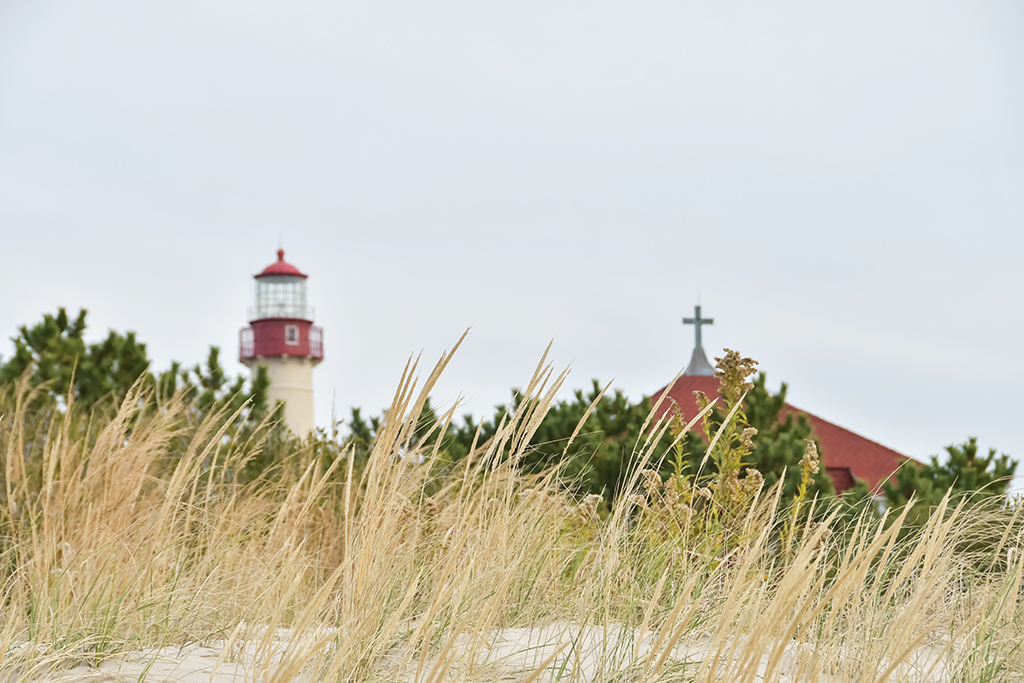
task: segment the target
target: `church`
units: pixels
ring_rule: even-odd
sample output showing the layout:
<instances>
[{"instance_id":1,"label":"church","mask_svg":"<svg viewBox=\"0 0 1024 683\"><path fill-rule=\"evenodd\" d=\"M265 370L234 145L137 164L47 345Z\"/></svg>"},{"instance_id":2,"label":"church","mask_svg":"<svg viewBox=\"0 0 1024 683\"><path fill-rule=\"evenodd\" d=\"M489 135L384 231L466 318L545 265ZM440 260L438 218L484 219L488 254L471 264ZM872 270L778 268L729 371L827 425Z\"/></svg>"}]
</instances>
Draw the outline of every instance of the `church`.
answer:
<instances>
[{"instance_id":1,"label":"church","mask_svg":"<svg viewBox=\"0 0 1024 683\"><path fill-rule=\"evenodd\" d=\"M858 481L864 481L875 496L880 493L882 484L906 461L913 459L894 450L809 412L786 403L781 418L787 414L804 415L811 424L814 436L820 445L825 470L838 493L848 490ZM719 383L702 347L702 326L713 324L713 319L701 317L701 308L698 304L693 318L684 318L683 323L695 326L695 346L689 364L675 383L660 389L653 394L651 399L654 404L667 392L667 397L675 401L686 415L692 416L698 412L694 391L702 391L711 399L719 398ZM660 408L663 414L671 409L671 402L665 401Z\"/></svg>"}]
</instances>

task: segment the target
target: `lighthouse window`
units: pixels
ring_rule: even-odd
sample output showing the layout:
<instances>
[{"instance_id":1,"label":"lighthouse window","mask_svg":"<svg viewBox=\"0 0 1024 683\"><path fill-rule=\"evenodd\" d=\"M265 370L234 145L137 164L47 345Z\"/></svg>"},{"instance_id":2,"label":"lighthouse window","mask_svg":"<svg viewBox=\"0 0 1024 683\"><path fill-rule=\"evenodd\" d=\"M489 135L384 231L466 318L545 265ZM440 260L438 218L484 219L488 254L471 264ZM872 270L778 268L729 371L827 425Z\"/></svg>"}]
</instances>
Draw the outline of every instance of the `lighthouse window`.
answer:
<instances>
[{"instance_id":1,"label":"lighthouse window","mask_svg":"<svg viewBox=\"0 0 1024 683\"><path fill-rule=\"evenodd\" d=\"M297 345L299 342L299 329L297 325L287 325L285 328L285 336L286 344L293 345Z\"/></svg>"},{"instance_id":2,"label":"lighthouse window","mask_svg":"<svg viewBox=\"0 0 1024 683\"><path fill-rule=\"evenodd\" d=\"M255 318L286 318L311 319L306 306L306 282L301 278L282 276L274 276L258 279L256 287Z\"/></svg>"}]
</instances>

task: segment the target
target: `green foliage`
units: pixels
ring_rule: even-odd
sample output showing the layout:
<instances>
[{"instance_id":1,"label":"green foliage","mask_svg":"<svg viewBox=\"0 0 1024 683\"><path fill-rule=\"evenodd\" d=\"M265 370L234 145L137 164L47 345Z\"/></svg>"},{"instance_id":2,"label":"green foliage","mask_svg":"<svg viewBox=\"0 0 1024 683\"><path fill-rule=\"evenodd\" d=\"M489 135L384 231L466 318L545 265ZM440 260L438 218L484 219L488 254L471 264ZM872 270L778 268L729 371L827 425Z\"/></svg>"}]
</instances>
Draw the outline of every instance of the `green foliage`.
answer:
<instances>
[{"instance_id":1,"label":"green foliage","mask_svg":"<svg viewBox=\"0 0 1024 683\"><path fill-rule=\"evenodd\" d=\"M362 417L361 409L354 406L351 410L351 419L348 424L348 435L345 442L351 446L353 455L358 461L365 461L369 456L375 438L380 425L380 417L371 417L369 422ZM428 400L425 408L431 412Z\"/></svg>"},{"instance_id":2,"label":"green foliage","mask_svg":"<svg viewBox=\"0 0 1024 683\"><path fill-rule=\"evenodd\" d=\"M945 449L948 456L944 463L935 455L931 455L928 463L918 464L911 461L904 464L893 478L883 484L883 491L889 505L898 507L906 504L912 496L920 503L910 513L911 522L921 523L927 516L930 509L939 504L946 492L951 490L954 496L970 495L975 502L990 502L1005 495L1019 463L1005 454L998 454L995 448L990 448L987 455L979 455L976 437L970 437L965 443L948 445Z\"/></svg>"},{"instance_id":3,"label":"green foliage","mask_svg":"<svg viewBox=\"0 0 1024 683\"><path fill-rule=\"evenodd\" d=\"M162 373L157 381L160 396L167 398L180 390L186 401L192 403L197 421L210 412L223 412L230 416L239 413L234 426L257 423L268 415L267 392L270 382L266 366L259 366L256 377L249 383L243 375L238 375L229 381L227 374L220 363L220 348L211 345L204 365L197 364L191 368L183 368L175 361L168 370Z\"/></svg>"},{"instance_id":4,"label":"green foliage","mask_svg":"<svg viewBox=\"0 0 1024 683\"><path fill-rule=\"evenodd\" d=\"M746 417L751 427L758 429L753 441L755 447L750 457L751 465L760 471L765 479L765 487L771 487L777 483L784 472L783 497L788 499L796 495L802 476L800 462L805 453L807 439L813 439L818 452L824 457L819 443L813 437L813 431L806 415L789 413L782 417L788 385L783 382L778 393L773 395L766 389L766 375L762 371L755 379L745 399ZM832 495L836 492L823 466L813 476L808 485L808 494Z\"/></svg>"},{"instance_id":5,"label":"green foliage","mask_svg":"<svg viewBox=\"0 0 1024 683\"><path fill-rule=\"evenodd\" d=\"M619 490L645 422L651 410L649 398L633 403L620 391L603 395L600 382L594 379L590 392L576 389L572 398L554 402L536 430L530 445L520 457L520 465L526 472L539 473L560 463L563 480L581 494L600 494L610 501ZM444 459L458 462L468 455L475 439L478 445L482 445L495 436L499 425L506 416L531 408L522 402L522 391L513 390L511 405L497 405L492 417L478 422L470 415L464 415L461 422L450 425L443 437L439 450ZM367 457L384 418L365 419L360 409L354 407L348 426L347 443L351 444L358 459ZM414 445L433 448L441 432L435 428L438 418L428 399L415 430ZM570 439L595 400L594 408L571 443ZM666 452L672 437L666 437L659 451ZM695 439L691 438L685 441L688 447Z\"/></svg>"},{"instance_id":6,"label":"green foliage","mask_svg":"<svg viewBox=\"0 0 1024 683\"><path fill-rule=\"evenodd\" d=\"M686 459L690 474L695 473L707 445L722 426L727 415L745 391L745 395L732 424L727 427L718 445L704 466L706 472L719 473L724 465L726 470L749 467L758 471L764 479L765 488L771 488L784 477L782 499L791 500L797 495L804 475L801 462L807 450L807 440L813 441L816 451L821 455L821 447L813 436L813 428L804 414L783 413L788 385L783 383L778 393L773 394L766 388L766 375L762 372L751 382L744 382L728 392L722 391L723 403L714 407L705 423L701 425L702 440L688 450ZM835 489L822 466L817 471L811 472L806 483L806 493L811 496L834 495ZM732 455L723 463L722 452L728 442ZM752 445L744 449L740 449L745 431Z\"/></svg>"},{"instance_id":7,"label":"green foliage","mask_svg":"<svg viewBox=\"0 0 1024 683\"><path fill-rule=\"evenodd\" d=\"M619 390L601 396L601 382L593 379L590 391L576 390L571 398L554 402L537 429L531 445L521 459L521 465L529 472L540 472L560 463L562 475L580 494L600 494L610 502L620 491L638 443L643 446L642 428L651 411L650 398L632 402ZM701 472L717 476L723 466L729 471L752 467L762 473L767 488L777 483L785 471L784 500L796 496L802 477L801 461L813 429L805 416L789 414L780 419L787 389L785 383L776 395L766 390L764 373L754 380L736 419ZM653 463L663 480L674 473L695 476L711 440L723 422L726 412L714 411L703 436L696 430L687 433L669 454L673 436L666 433L654 452L668 455L661 463ZM521 403L521 392L513 389L511 405L497 405L492 417L478 421L468 414L448 428L440 450L454 462L466 457L476 436L479 445L493 437L504 415L529 408ZM357 459L367 458L383 418L364 419L361 409L353 408L346 442L352 445ZM420 445L433 447L439 430L432 430L438 419L428 399L420 418L417 435L430 435ZM808 481L808 495L831 495L835 490L822 467ZM739 449L746 427L756 428L752 449ZM569 440L594 401L598 401L570 445ZM729 463L720 462L728 443Z\"/></svg>"},{"instance_id":8,"label":"green foliage","mask_svg":"<svg viewBox=\"0 0 1024 683\"><path fill-rule=\"evenodd\" d=\"M211 346L205 363L186 368L176 362L157 376L150 375L146 345L138 341L134 332L120 333L111 329L99 343L85 343L87 310L83 309L72 319L63 307L31 326L23 325L13 339L14 355L0 365L0 385L10 386L29 371L30 386L45 389L39 396L59 401L70 395L83 410L101 405L108 411L119 405L132 385L142 377L160 402L178 393L191 407L187 413L196 424L210 413L237 415L227 431L228 438L249 439L276 406L267 406L269 379L264 366L250 383L242 376L229 377L221 364L219 347ZM835 493L823 467L810 470L802 464L813 430L805 415L783 412L788 386L784 383L775 395L767 389L765 373L746 383L756 363L735 356L732 366L718 359L725 411L715 409L698 431L689 432L670 453L671 433L664 435L654 452L668 456L655 464L661 478L696 476L709 444L745 391L745 398L703 466L702 474L743 479L747 467L760 473L767 488L783 479L783 500ZM563 479L581 494L600 494L610 502L620 491L651 409L649 398L632 402L619 390L602 395L601 384L595 379L589 391L576 390L570 399L553 402L520 461L526 472L541 472L559 463ZM935 456L925 465L906 464L884 488L889 505L902 506L914 495L922 502L918 516L939 502L947 489L986 498L1003 496L1018 463L990 448L987 456L979 456L975 437L964 443L947 447L948 459L941 465ZM493 416L477 423L471 415L449 426L438 446L437 415L427 400L414 433L413 446L438 449L444 459L457 462L468 455L475 438L482 445L495 435L503 417L532 407L522 403L521 392L514 390L511 405L497 405ZM384 418L366 418L354 407L345 440L357 461L366 460ZM248 469L254 474L271 467L289 438L280 424ZM847 498L868 501L865 490ZM327 444L326 434L314 442Z\"/></svg>"},{"instance_id":9,"label":"green foliage","mask_svg":"<svg viewBox=\"0 0 1024 683\"><path fill-rule=\"evenodd\" d=\"M649 398L632 403L620 390L602 395L601 383L595 379L589 392L575 390L572 398L554 402L538 427L530 447L521 458L521 465L526 471L538 473L560 463L563 480L570 484L581 494L600 494L610 502L619 491L638 443L642 446L643 426L651 411ZM467 452L478 426L467 416L463 425L452 431L450 448L457 457ZM509 409L499 404L493 418L480 425L480 443L491 437L502 417ZM520 393L517 389L513 394L512 411L521 410ZM665 454L672 439L666 434L657 451ZM688 449L695 439L687 438L682 448ZM583 425L579 426L592 404L593 408ZM668 473L669 463L662 463L663 472ZM579 430L571 444L570 440L578 426Z\"/></svg>"},{"instance_id":10,"label":"green foliage","mask_svg":"<svg viewBox=\"0 0 1024 683\"><path fill-rule=\"evenodd\" d=\"M134 331L123 335L111 330L103 341L87 345L83 337L86 326L87 310L81 309L73 320L69 318L65 309L59 308L57 315L45 314L42 321L30 327L22 326L13 341L15 346L15 355L0 367L0 382L9 383L17 380L32 366L32 384L36 386L45 384L51 393L61 397L73 395L76 400L90 406L107 398L113 406L119 405L134 382L147 371L149 363L145 344L137 342Z\"/></svg>"},{"instance_id":11,"label":"green foliage","mask_svg":"<svg viewBox=\"0 0 1024 683\"><path fill-rule=\"evenodd\" d=\"M15 354L0 366L0 385L13 385L28 371L30 386L46 389L37 400L47 397L59 401L70 395L81 409L90 410L100 404L110 412L118 407L132 386L141 378L160 400L167 400L178 391L191 408L190 415L196 423L212 412L239 413L229 432L241 430L246 437L267 414L267 391L270 379L262 366L251 383L241 376L229 379L219 360L220 348L211 345L205 365L183 369L180 363L174 362L169 369L154 377L148 370L150 363L145 344L138 341L134 332L120 333L111 329L101 342L86 344L84 337L87 326L87 311L82 308L72 320L63 307L55 315L44 314L42 321L31 326L23 325L13 339Z\"/></svg>"},{"instance_id":12,"label":"green foliage","mask_svg":"<svg viewBox=\"0 0 1024 683\"><path fill-rule=\"evenodd\" d=\"M684 472L685 453L679 446L675 447L674 470L664 482L659 473L647 468L640 472L643 478L640 489L629 492L628 501L637 509L636 528L648 553L656 553L663 547L673 547L694 555L719 561L738 547L749 542L759 525L750 523L764 482L760 472L744 465L754 448L752 440L757 431L749 425L742 403L742 397L752 386L746 379L753 373L756 362L727 349L724 358L719 358L716 371L724 404L725 420L716 422L705 413L701 421L701 429L708 444L705 460L714 466L706 469L700 466L692 475ZM669 431L678 438L685 427L681 413L676 405ZM699 390L695 395L698 408L704 413L710 406L709 398Z\"/></svg>"},{"instance_id":13,"label":"green foliage","mask_svg":"<svg viewBox=\"0 0 1024 683\"><path fill-rule=\"evenodd\" d=\"M538 428L531 448L523 458L524 466L533 471L541 471L561 462L565 478L575 484L582 493L603 495L609 501L619 492L630 465L632 455L643 434L642 429L652 408L648 399L633 403L619 390L601 397L601 384L595 379L588 394L576 389L572 399L559 401L553 404ZM596 401L594 408L570 445L569 440L590 407ZM667 437L659 452L665 452L671 439Z\"/></svg>"}]
</instances>

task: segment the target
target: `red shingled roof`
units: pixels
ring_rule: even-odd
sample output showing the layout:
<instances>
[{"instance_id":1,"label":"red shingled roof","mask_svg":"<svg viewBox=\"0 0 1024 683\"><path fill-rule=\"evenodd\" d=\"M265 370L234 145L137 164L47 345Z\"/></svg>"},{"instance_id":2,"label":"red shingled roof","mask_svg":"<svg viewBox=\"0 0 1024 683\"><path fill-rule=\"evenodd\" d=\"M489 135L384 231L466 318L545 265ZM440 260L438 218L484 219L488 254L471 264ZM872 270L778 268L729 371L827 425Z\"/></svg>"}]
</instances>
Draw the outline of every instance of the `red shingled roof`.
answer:
<instances>
[{"instance_id":1,"label":"red shingled roof","mask_svg":"<svg viewBox=\"0 0 1024 683\"><path fill-rule=\"evenodd\" d=\"M284 250L280 248L277 252L278 260L265 268L263 271L254 277L259 278L269 276L296 276L304 279L309 277L300 271L294 266L284 261Z\"/></svg>"},{"instance_id":2,"label":"red shingled roof","mask_svg":"<svg viewBox=\"0 0 1024 683\"><path fill-rule=\"evenodd\" d=\"M802 414L806 416L821 447L826 472L832 480L837 492L842 492L852 487L856 480L864 480L874 493L878 493L882 482L892 475L908 457L894 450L787 403L780 418L791 413ZM716 377L683 375L677 380L666 397L674 400L687 418L691 418L699 412L692 392L701 390L711 399L718 398L719 381ZM664 387L653 394L651 402L655 404L668 387ZM667 399L658 410L662 413L671 409L671 404Z\"/></svg>"}]
</instances>

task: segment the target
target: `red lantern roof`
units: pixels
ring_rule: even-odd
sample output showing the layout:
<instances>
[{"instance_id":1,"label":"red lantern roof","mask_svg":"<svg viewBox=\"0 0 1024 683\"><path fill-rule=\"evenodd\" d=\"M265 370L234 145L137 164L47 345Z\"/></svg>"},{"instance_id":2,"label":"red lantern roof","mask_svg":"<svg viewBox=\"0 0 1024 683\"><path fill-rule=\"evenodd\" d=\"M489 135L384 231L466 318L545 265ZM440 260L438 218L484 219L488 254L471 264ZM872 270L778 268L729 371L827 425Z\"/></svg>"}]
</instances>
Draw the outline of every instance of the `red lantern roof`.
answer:
<instances>
[{"instance_id":1,"label":"red lantern roof","mask_svg":"<svg viewBox=\"0 0 1024 683\"><path fill-rule=\"evenodd\" d=\"M270 276L292 276L299 277L304 279L308 277L295 267L284 260L284 249L277 250L278 261L268 266L260 273L253 277L260 278Z\"/></svg>"}]
</instances>

